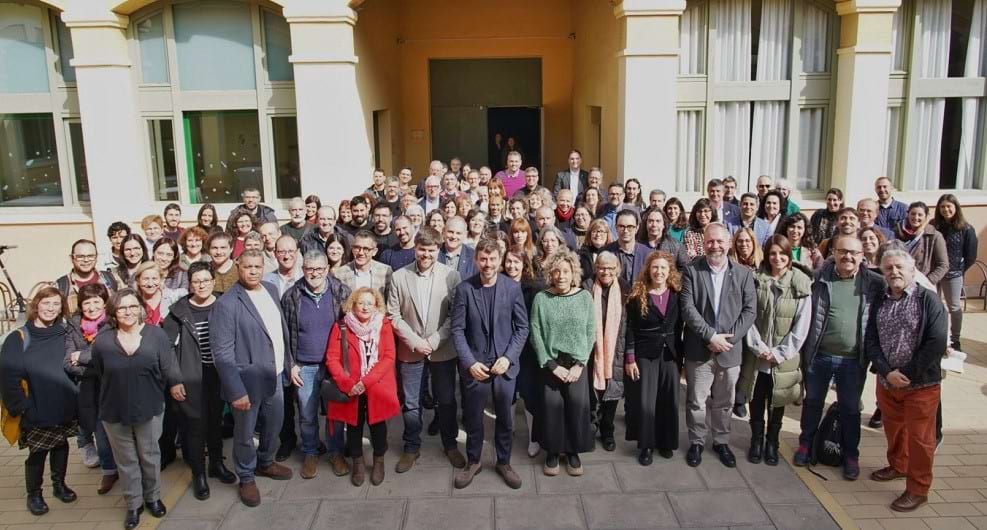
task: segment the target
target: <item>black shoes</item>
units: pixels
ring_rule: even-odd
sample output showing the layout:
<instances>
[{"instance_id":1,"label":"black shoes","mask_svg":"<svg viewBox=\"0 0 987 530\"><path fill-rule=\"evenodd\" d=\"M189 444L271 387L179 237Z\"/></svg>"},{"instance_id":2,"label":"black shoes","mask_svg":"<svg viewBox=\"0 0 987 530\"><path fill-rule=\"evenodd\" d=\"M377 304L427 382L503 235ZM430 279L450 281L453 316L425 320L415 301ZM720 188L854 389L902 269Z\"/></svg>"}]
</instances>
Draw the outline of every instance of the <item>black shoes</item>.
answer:
<instances>
[{"instance_id":1,"label":"black shoes","mask_svg":"<svg viewBox=\"0 0 987 530\"><path fill-rule=\"evenodd\" d=\"M49 508L44 499L41 491L37 491L28 494L26 502L26 506L31 513L36 516L40 516L49 512Z\"/></svg>"},{"instance_id":2,"label":"black shoes","mask_svg":"<svg viewBox=\"0 0 987 530\"><path fill-rule=\"evenodd\" d=\"M723 465L729 468L733 468L736 467L736 459L734 455L727 444L714 444L713 449L718 455L720 460Z\"/></svg>"},{"instance_id":3,"label":"black shoes","mask_svg":"<svg viewBox=\"0 0 987 530\"><path fill-rule=\"evenodd\" d=\"M611 436L602 438L602 445L604 450L610 452L615 451L616 447L615 439Z\"/></svg>"},{"instance_id":4,"label":"black shoes","mask_svg":"<svg viewBox=\"0 0 987 530\"><path fill-rule=\"evenodd\" d=\"M645 466L650 466L653 462L653 450L649 448L645 448L640 451L638 459L640 465Z\"/></svg>"},{"instance_id":5,"label":"black shoes","mask_svg":"<svg viewBox=\"0 0 987 530\"><path fill-rule=\"evenodd\" d=\"M433 418L427 427L427 431L428 435L433 436L438 435L440 431L440 428L436 418Z\"/></svg>"},{"instance_id":6,"label":"black shoes","mask_svg":"<svg viewBox=\"0 0 987 530\"><path fill-rule=\"evenodd\" d=\"M700 465L702 460L703 446L699 444L692 444L689 449L686 455L686 459L687 463L690 467L696 467Z\"/></svg>"},{"instance_id":7,"label":"black shoes","mask_svg":"<svg viewBox=\"0 0 987 530\"><path fill-rule=\"evenodd\" d=\"M740 418L745 418L747 415L747 409L745 403L736 403L733 407L732 411L733 415L734 415Z\"/></svg>"},{"instance_id":8,"label":"black shoes","mask_svg":"<svg viewBox=\"0 0 987 530\"><path fill-rule=\"evenodd\" d=\"M670 459L672 458L674 453L672 449L658 449L658 454L662 457L666 459Z\"/></svg>"},{"instance_id":9,"label":"black shoes","mask_svg":"<svg viewBox=\"0 0 987 530\"><path fill-rule=\"evenodd\" d=\"M53 482L53 496L64 503L71 503L78 499L75 492L62 482Z\"/></svg>"},{"instance_id":10,"label":"black shoes","mask_svg":"<svg viewBox=\"0 0 987 530\"><path fill-rule=\"evenodd\" d=\"M764 447L764 461L766 465L773 466L777 466L779 462L778 443L772 441L768 441Z\"/></svg>"},{"instance_id":11,"label":"black shoes","mask_svg":"<svg viewBox=\"0 0 987 530\"><path fill-rule=\"evenodd\" d=\"M161 500L154 501L145 503L145 506L151 515L156 518L161 518L165 516L167 511L165 506Z\"/></svg>"},{"instance_id":12,"label":"black shoes","mask_svg":"<svg viewBox=\"0 0 987 530\"><path fill-rule=\"evenodd\" d=\"M228 469L225 467L222 457L218 458L210 458L208 473L209 477L217 478L221 482L225 484L232 484L237 481L237 477Z\"/></svg>"},{"instance_id":13,"label":"black shoes","mask_svg":"<svg viewBox=\"0 0 987 530\"><path fill-rule=\"evenodd\" d=\"M210 491L207 480L206 475L203 474L193 475L192 484L193 495L196 499L202 501L207 500L210 496Z\"/></svg>"},{"instance_id":14,"label":"black shoes","mask_svg":"<svg viewBox=\"0 0 987 530\"><path fill-rule=\"evenodd\" d=\"M135 510L128 510L125 517L124 526L125 530L132 530L140 525L140 516L144 509L144 507L142 506Z\"/></svg>"},{"instance_id":15,"label":"black shoes","mask_svg":"<svg viewBox=\"0 0 987 530\"><path fill-rule=\"evenodd\" d=\"M876 409L874 413L868 422L868 427L876 429L880 429L883 425L883 421L882 414L880 409Z\"/></svg>"},{"instance_id":16,"label":"black shoes","mask_svg":"<svg viewBox=\"0 0 987 530\"><path fill-rule=\"evenodd\" d=\"M282 462L288 459L291 455L295 448L294 445L290 445L282 444L278 449L275 455L275 462Z\"/></svg>"},{"instance_id":17,"label":"black shoes","mask_svg":"<svg viewBox=\"0 0 987 530\"><path fill-rule=\"evenodd\" d=\"M764 436L759 432L754 431L752 435L749 449L747 454L747 458L750 463L757 464L762 461L762 455L764 451Z\"/></svg>"}]
</instances>

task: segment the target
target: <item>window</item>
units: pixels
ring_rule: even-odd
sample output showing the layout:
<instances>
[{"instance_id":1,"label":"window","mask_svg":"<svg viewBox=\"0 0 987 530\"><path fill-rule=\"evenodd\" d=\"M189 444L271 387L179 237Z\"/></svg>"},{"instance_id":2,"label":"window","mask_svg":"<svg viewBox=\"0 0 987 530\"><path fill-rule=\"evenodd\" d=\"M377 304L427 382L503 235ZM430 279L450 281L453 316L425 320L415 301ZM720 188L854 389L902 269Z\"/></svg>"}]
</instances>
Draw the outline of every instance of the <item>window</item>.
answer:
<instances>
[{"instance_id":1,"label":"window","mask_svg":"<svg viewBox=\"0 0 987 530\"><path fill-rule=\"evenodd\" d=\"M793 179L800 190L817 190L826 187L831 128L826 116L831 103L831 77L839 24L830 2L783 0L690 0L680 22L680 33L677 192L703 192L705 179L734 176L741 191L749 190L751 181L762 174Z\"/></svg>"},{"instance_id":2,"label":"window","mask_svg":"<svg viewBox=\"0 0 987 530\"><path fill-rule=\"evenodd\" d=\"M181 88L185 90L252 90L256 87L251 13L247 4L228 1L205 1L173 5L175 39Z\"/></svg>"},{"instance_id":3,"label":"window","mask_svg":"<svg viewBox=\"0 0 987 530\"><path fill-rule=\"evenodd\" d=\"M75 69L71 64L74 54L73 46L70 31L57 13L52 13L51 18L53 26L56 30L59 71L62 75L63 81L74 83L76 80Z\"/></svg>"},{"instance_id":4,"label":"window","mask_svg":"<svg viewBox=\"0 0 987 530\"><path fill-rule=\"evenodd\" d=\"M289 199L301 195L300 167L299 156L297 121L295 117L272 117L272 128L274 143L274 155L277 192L277 197Z\"/></svg>"},{"instance_id":5,"label":"window","mask_svg":"<svg viewBox=\"0 0 987 530\"><path fill-rule=\"evenodd\" d=\"M189 182L192 202L237 202L245 188L263 189L263 171L261 165L261 147L257 111L205 111L201 112L185 112L184 119L188 170L191 177Z\"/></svg>"},{"instance_id":6,"label":"window","mask_svg":"<svg viewBox=\"0 0 987 530\"><path fill-rule=\"evenodd\" d=\"M0 115L0 144L3 148L5 156L0 156L0 207L27 206L61 206L63 201L58 157L56 143L54 121L51 114Z\"/></svg>"},{"instance_id":7,"label":"window","mask_svg":"<svg viewBox=\"0 0 987 530\"><path fill-rule=\"evenodd\" d=\"M88 177L83 139L82 124L77 120L70 120L67 123L69 133L71 161L72 165L72 172L76 185L77 200L81 202L88 202L90 199Z\"/></svg>"},{"instance_id":8,"label":"window","mask_svg":"<svg viewBox=\"0 0 987 530\"><path fill-rule=\"evenodd\" d=\"M140 59L142 79L145 84L165 84L169 82L169 76L166 49L166 43L164 38L163 15L159 13L144 19L136 24L136 33L140 51Z\"/></svg>"},{"instance_id":9,"label":"window","mask_svg":"<svg viewBox=\"0 0 987 530\"><path fill-rule=\"evenodd\" d=\"M907 190L983 189L986 164L983 131L985 119L983 86L987 73L987 0L904 0L900 15L894 18L894 35L915 34L907 54L898 52L897 39L893 59L897 71L891 77L903 78L900 107L889 116L885 145L887 171L897 177L900 188Z\"/></svg>"},{"instance_id":10,"label":"window","mask_svg":"<svg viewBox=\"0 0 987 530\"><path fill-rule=\"evenodd\" d=\"M178 180L175 156L175 146L172 119L152 119L147 121L149 135L154 199L160 201L177 201L179 197Z\"/></svg>"},{"instance_id":11,"label":"window","mask_svg":"<svg viewBox=\"0 0 987 530\"><path fill-rule=\"evenodd\" d=\"M273 82L278 81L294 81L293 68L289 60L291 53L291 45L289 25L284 17L267 10L263 10L264 31L265 39L266 61L268 72L268 79Z\"/></svg>"},{"instance_id":12,"label":"window","mask_svg":"<svg viewBox=\"0 0 987 530\"><path fill-rule=\"evenodd\" d=\"M32 93L47 92L49 88L46 54L46 43L42 24L45 19L42 9L36 6L4 2L0 2L0 93Z\"/></svg>"}]
</instances>

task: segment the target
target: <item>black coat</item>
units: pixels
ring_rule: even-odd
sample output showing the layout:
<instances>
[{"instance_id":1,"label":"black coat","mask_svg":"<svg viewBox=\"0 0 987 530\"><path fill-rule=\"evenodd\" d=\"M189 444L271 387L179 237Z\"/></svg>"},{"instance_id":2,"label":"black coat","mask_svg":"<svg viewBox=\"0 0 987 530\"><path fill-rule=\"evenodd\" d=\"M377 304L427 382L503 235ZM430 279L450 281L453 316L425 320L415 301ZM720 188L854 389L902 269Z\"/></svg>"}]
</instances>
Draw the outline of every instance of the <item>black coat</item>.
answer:
<instances>
[{"instance_id":1,"label":"black coat","mask_svg":"<svg viewBox=\"0 0 987 530\"><path fill-rule=\"evenodd\" d=\"M182 379L186 394L186 398L184 402L167 401L178 407L182 414L191 419L201 419L203 394L202 385L202 368L201 353L198 342L198 338L193 321L189 295L180 299L171 306L170 311L163 323L163 328L167 335L169 341L176 346L171 350L175 358L174 363L181 373Z\"/></svg>"},{"instance_id":2,"label":"black coat","mask_svg":"<svg viewBox=\"0 0 987 530\"><path fill-rule=\"evenodd\" d=\"M626 319L625 356L632 354L636 357L655 359L674 360L680 365L682 364L683 326L684 322L679 313L679 294L671 291L664 316L658 310L649 297L647 313L643 315L639 301L634 299L628 299L626 306Z\"/></svg>"},{"instance_id":3,"label":"black coat","mask_svg":"<svg viewBox=\"0 0 987 530\"><path fill-rule=\"evenodd\" d=\"M100 384L99 379L91 363L92 359L91 344L85 340L81 327L81 317L77 315L67 321L67 331L64 342L65 346L64 368L79 384L78 411L80 427L84 430L94 432L98 424L99 395ZM80 352L78 364L72 365L71 360L71 354L76 351ZM105 320L99 329L100 333L107 328Z\"/></svg>"},{"instance_id":4,"label":"black coat","mask_svg":"<svg viewBox=\"0 0 987 530\"><path fill-rule=\"evenodd\" d=\"M22 429L58 426L77 419L78 411L76 402L78 394L76 384L63 369L65 325L61 320L47 328L37 328L29 321L24 328L30 336L26 350L20 331L16 330L7 335L0 352L0 397L12 416L22 416L20 422ZM28 395L24 395L20 381L27 381Z\"/></svg>"},{"instance_id":5,"label":"black coat","mask_svg":"<svg viewBox=\"0 0 987 530\"><path fill-rule=\"evenodd\" d=\"M906 366L899 368L900 372L910 380L912 385L920 385L941 382L940 361L946 350L947 338L947 320L944 306L936 293L920 286L916 286L914 296L919 296L922 312L919 328L919 341L910 361ZM875 370L885 378L892 370L882 349L878 333L877 316L886 299L885 294L879 294L872 300L865 336L865 351Z\"/></svg>"}]
</instances>

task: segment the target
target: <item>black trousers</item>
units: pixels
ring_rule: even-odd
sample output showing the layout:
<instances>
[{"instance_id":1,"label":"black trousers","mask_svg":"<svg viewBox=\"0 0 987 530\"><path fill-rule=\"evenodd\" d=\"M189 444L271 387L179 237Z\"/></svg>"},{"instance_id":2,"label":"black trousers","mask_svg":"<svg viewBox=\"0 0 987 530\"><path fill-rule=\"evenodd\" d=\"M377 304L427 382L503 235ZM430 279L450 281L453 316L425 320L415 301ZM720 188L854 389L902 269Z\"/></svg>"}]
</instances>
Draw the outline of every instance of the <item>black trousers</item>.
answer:
<instances>
[{"instance_id":1,"label":"black trousers","mask_svg":"<svg viewBox=\"0 0 987 530\"><path fill-rule=\"evenodd\" d=\"M40 494L42 490L45 459L49 457L52 483L64 483L67 470L69 451L67 440L64 444L49 450L31 452L25 462L25 482L27 494L35 493Z\"/></svg>"},{"instance_id":2,"label":"black trousers","mask_svg":"<svg viewBox=\"0 0 987 530\"><path fill-rule=\"evenodd\" d=\"M654 359L638 357L636 361L640 373L638 402L639 424L635 428L637 433L638 449L678 450L678 437L679 421L678 417L679 379L679 368L674 359ZM628 425L628 431L632 430Z\"/></svg>"},{"instance_id":3,"label":"black trousers","mask_svg":"<svg viewBox=\"0 0 987 530\"><path fill-rule=\"evenodd\" d=\"M367 423L368 413L368 405L367 396L364 394L359 397L358 408L358 417L356 426L346 425L346 442L348 455L354 458L361 458L363 454L362 442L364 427ZM377 457L384 456L387 451L387 432L386 421L382 421L375 424L370 424L369 427L371 443L373 450L373 456Z\"/></svg>"},{"instance_id":4,"label":"black trousers","mask_svg":"<svg viewBox=\"0 0 987 530\"><path fill-rule=\"evenodd\" d=\"M592 424L596 427L601 439L613 439L615 430L614 423L617 409L619 402L619 398L615 400L604 400L605 391L599 391L592 387L592 383L589 383L590 389L590 405ZM594 369L594 356L591 354L589 361L585 369L590 373L586 377L591 379Z\"/></svg>"},{"instance_id":5,"label":"black trousers","mask_svg":"<svg viewBox=\"0 0 987 530\"><path fill-rule=\"evenodd\" d=\"M470 464L479 463L484 439L484 406L492 394L496 417L494 438L497 464L510 464L513 432L513 420L512 407L516 383L516 379L508 379L502 375L492 376L484 381L477 381L467 373L460 373L460 381L465 386L464 401L464 416L467 433L467 459Z\"/></svg>"},{"instance_id":6,"label":"black trousers","mask_svg":"<svg viewBox=\"0 0 987 530\"><path fill-rule=\"evenodd\" d=\"M765 432L765 412L767 408L767 441L777 444L784 416L784 407L771 407L771 397L773 389L773 380L770 373L758 372L750 404L750 424L753 437Z\"/></svg>"},{"instance_id":7,"label":"black trousers","mask_svg":"<svg viewBox=\"0 0 987 530\"><path fill-rule=\"evenodd\" d=\"M202 364L202 386L200 398L194 403L189 401L179 404L179 416L183 437L183 456L194 474L204 474L206 470L205 461L205 452L207 448L211 459L221 459L223 454L222 429L222 416L225 403L220 396L220 380L215 366L211 364Z\"/></svg>"},{"instance_id":8,"label":"black trousers","mask_svg":"<svg viewBox=\"0 0 987 530\"><path fill-rule=\"evenodd\" d=\"M162 433L159 439L159 447L162 461L170 461L176 459L176 443L178 435L180 419L180 415L177 411L177 404L172 398L167 388L164 393L165 403L165 408L162 426Z\"/></svg>"},{"instance_id":9,"label":"black trousers","mask_svg":"<svg viewBox=\"0 0 987 530\"><path fill-rule=\"evenodd\" d=\"M281 430L279 435L280 443L280 447L286 451L289 449L293 450L297 444L297 438L295 426L296 402L296 389L293 384L283 388L284 414Z\"/></svg>"},{"instance_id":10,"label":"black trousers","mask_svg":"<svg viewBox=\"0 0 987 530\"><path fill-rule=\"evenodd\" d=\"M588 370L584 368L579 378L573 383L563 383L547 369L540 370L542 382L542 411L536 418L538 425L537 438L543 449L550 454L564 453L569 454L591 452L595 444L593 439L590 414L590 388L588 382Z\"/></svg>"}]
</instances>

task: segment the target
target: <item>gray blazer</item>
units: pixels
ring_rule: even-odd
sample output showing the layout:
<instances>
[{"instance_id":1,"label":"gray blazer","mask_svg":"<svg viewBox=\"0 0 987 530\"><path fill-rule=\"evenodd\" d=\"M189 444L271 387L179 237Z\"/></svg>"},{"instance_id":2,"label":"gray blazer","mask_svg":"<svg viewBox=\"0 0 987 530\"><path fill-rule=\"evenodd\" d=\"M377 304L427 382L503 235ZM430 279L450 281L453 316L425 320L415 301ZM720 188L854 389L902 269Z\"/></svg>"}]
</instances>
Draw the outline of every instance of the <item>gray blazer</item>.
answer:
<instances>
[{"instance_id":1,"label":"gray blazer","mask_svg":"<svg viewBox=\"0 0 987 530\"><path fill-rule=\"evenodd\" d=\"M224 400L231 402L248 395L252 406L258 406L262 400L273 395L280 381L275 370L275 357L272 340L260 315L243 286L238 281L216 301L209 319L211 349L221 384L221 395ZM291 373L292 359L288 351L288 328L282 314L281 324L285 349L283 374ZM261 282L262 286L271 296L280 313L281 309L277 291L273 285Z\"/></svg>"},{"instance_id":2,"label":"gray blazer","mask_svg":"<svg viewBox=\"0 0 987 530\"><path fill-rule=\"evenodd\" d=\"M564 188L566 189L570 188L570 173L568 169L557 173L555 182L553 188L553 196L557 196L559 191ZM579 191L581 195L588 188L588 173L586 170L580 169L579 174Z\"/></svg>"},{"instance_id":3,"label":"gray blazer","mask_svg":"<svg viewBox=\"0 0 987 530\"><path fill-rule=\"evenodd\" d=\"M730 350L717 354L717 362L724 369L741 365L743 339L754 322L756 314L756 292L752 271L730 259L721 290L718 320L714 314L713 297L714 291L711 270L704 256L693 261L683 272L680 299L682 317L685 325L684 336L684 356L686 360L703 363L710 360L712 354L708 348L709 342L716 333L733 333L729 341L733 346Z\"/></svg>"},{"instance_id":4,"label":"gray blazer","mask_svg":"<svg viewBox=\"0 0 987 530\"><path fill-rule=\"evenodd\" d=\"M387 299L387 312L392 322L397 339L396 346L398 360L405 362L416 362L422 360L424 356L413 351L416 346L426 341L433 351L428 359L438 362L450 360L456 358L456 351L450 339L450 310L456 287L461 282L459 273L447 265L437 262L433 266L433 281L429 300L423 302L428 304L428 321L422 321L420 310L422 301L414 281L417 276L417 264L413 263L400 269L393 274Z\"/></svg>"},{"instance_id":5,"label":"gray blazer","mask_svg":"<svg viewBox=\"0 0 987 530\"><path fill-rule=\"evenodd\" d=\"M378 290L386 300L389 292L392 279L392 269L389 265L373 260L371 262L371 287ZM356 283L354 263L352 261L336 269L333 274L340 282L349 287L352 292L356 290Z\"/></svg>"}]
</instances>

